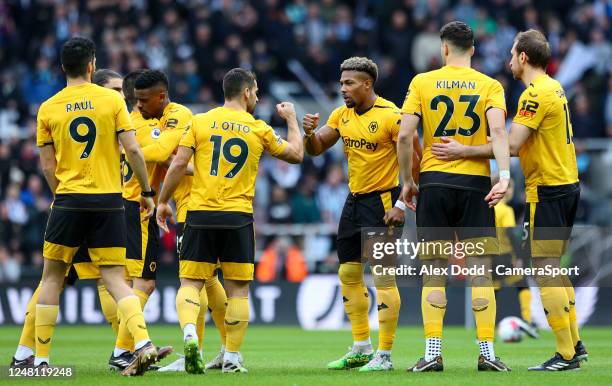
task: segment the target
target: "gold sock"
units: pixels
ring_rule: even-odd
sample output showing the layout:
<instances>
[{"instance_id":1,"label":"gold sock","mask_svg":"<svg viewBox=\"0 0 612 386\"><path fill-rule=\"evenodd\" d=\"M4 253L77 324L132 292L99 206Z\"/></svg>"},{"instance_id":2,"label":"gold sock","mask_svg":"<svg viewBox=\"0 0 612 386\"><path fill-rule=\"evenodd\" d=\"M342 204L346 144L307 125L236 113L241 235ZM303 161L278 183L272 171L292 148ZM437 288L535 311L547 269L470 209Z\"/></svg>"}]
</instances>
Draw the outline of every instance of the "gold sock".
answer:
<instances>
[{"instance_id":1,"label":"gold sock","mask_svg":"<svg viewBox=\"0 0 612 386\"><path fill-rule=\"evenodd\" d=\"M140 302L141 308L141 310L145 310L144 309L149 297L149 295L143 291L138 289L133 289L134 294L137 296Z\"/></svg>"},{"instance_id":2,"label":"gold sock","mask_svg":"<svg viewBox=\"0 0 612 386\"><path fill-rule=\"evenodd\" d=\"M573 285L570 280L567 276L563 276L563 281L565 290L568 297L570 311L569 314L570 329L574 346L580 341L579 331L579 327L577 321L576 311L575 304L575 291Z\"/></svg>"},{"instance_id":3,"label":"gold sock","mask_svg":"<svg viewBox=\"0 0 612 386\"><path fill-rule=\"evenodd\" d=\"M550 287L544 286L540 288L542 303L548 322L556 337L556 351L563 356L564 359L568 360L573 358L575 351L570 328L569 311L569 302L565 288L561 287Z\"/></svg>"},{"instance_id":4,"label":"gold sock","mask_svg":"<svg viewBox=\"0 0 612 386\"><path fill-rule=\"evenodd\" d=\"M397 287L390 287L386 288L377 288L378 306L379 332L379 340L378 349L388 351L392 349L395 336L401 303L400 295Z\"/></svg>"},{"instance_id":5,"label":"gold sock","mask_svg":"<svg viewBox=\"0 0 612 386\"><path fill-rule=\"evenodd\" d=\"M477 339L480 341L488 341L492 342L494 340L496 312L496 302L494 289L490 286L476 286L472 288L472 309L474 313L477 333Z\"/></svg>"},{"instance_id":6,"label":"gold sock","mask_svg":"<svg viewBox=\"0 0 612 386\"><path fill-rule=\"evenodd\" d=\"M363 281L363 267L361 263L351 263L341 263L338 273L341 285L343 300L345 311L351 323L352 334L354 341L364 341L370 338L369 318L368 314L369 308L369 296L368 291Z\"/></svg>"},{"instance_id":7,"label":"gold sock","mask_svg":"<svg viewBox=\"0 0 612 386\"><path fill-rule=\"evenodd\" d=\"M118 325L118 329L115 347L126 351L133 352L134 350L134 341L132 336L123 318L119 309L117 311Z\"/></svg>"},{"instance_id":8,"label":"gold sock","mask_svg":"<svg viewBox=\"0 0 612 386\"><path fill-rule=\"evenodd\" d=\"M226 340L226 351L231 352L239 352L245 336L249 320L249 303L247 297L237 297L233 298L228 298L228 303L225 318L225 324L227 337Z\"/></svg>"},{"instance_id":9,"label":"gold sock","mask_svg":"<svg viewBox=\"0 0 612 386\"><path fill-rule=\"evenodd\" d=\"M445 287L434 287L424 286L422 290L421 306L425 336L427 338L442 338L443 323L447 302L445 295Z\"/></svg>"},{"instance_id":10,"label":"gold sock","mask_svg":"<svg viewBox=\"0 0 612 386\"><path fill-rule=\"evenodd\" d=\"M59 311L59 305L36 305L35 316L36 355L34 356L41 358L49 358L52 337Z\"/></svg>"},{"instance_id":11,"label":"gold sock","mask_svg":"<svg viewBox=\"0 0 612 386\"><path fill-rule=\"evenodd\" d=\"M120 318L121 316L121 322L125 324L135 343L150 340L143 313L140 306L140 302L137 296L133 295L122 298L122 299L117 302Z\"/></svg>"},{"instance_id":12,"label":"gold sock","mask_svg":"<svg viewBox=\"0 0 612 386\"><path fill-rule=\"evenodd\" d=\"M111 326L116 335L118 334L119 325L118 321L117 312L117 305L114 299L110 294L104 285L99 285L97 286L102 311L107 321Z\"/></svg>"},{"instance_id":13,"label":"gold sock","mask_svg":"<svg viewBox=\"0 0 612 386\"><path fill-rule=\"evenodd\" d=\"M205 327L205 322L207 307L200 306L196 326L196 333L198 337L198 346L201 351L203 347L203 342ZM207 296L205 288L202 288L200 292L200 304L202 304L202 296Z\"/></svg>"},{"instance_id":14,"label":"gold sock","mask_svg":"<svg viewBox=\"0 0 612 386\"><path fill-rule=\"evenodd\" d=\"M198 317L201 308L206 309L207 304L202 304L202 300L206 300L205 290L203 295L194 286L181 286L178 291L176 297L176 307L179 318L179 323L182 330L187 324L197 325Z\"/></svg>"},{"instance_id":15,"label":"gold sock","mask_svg":"<svg viewBox=\"0 0 612 386\"><path fill-rule=\"evenodd\" d=\"M27 305L25 317L21 335L20 337L19 344L20 345L28 347L34 350L35 346L35 329L36 311L36 307L41 286L39 284Z\"/></svg>"},{"instance_id":16,"label":"gold sock","mask_svg":"<svg viewBox=\"0 0 612 386\"><path fill-rule=\"evenodd\" d=\"M219 332L222 344L225 345L226 336L226 332L224 320L227 308L227 298L225 290L216 275L214 277L206 281L205 285L205 289L208 299L208 307L211 312L211 316L215 325Z\"/></svg>"},{"instance_id":17,"label":"gold sock","mask_svg":"<svg viewBox=\"0 0 612 386\"><path fill-rule=\"evenodd\" d=\"M521 318L528 323L532 323L531 312L531 292L529 288L524 288L520 290L518 295L519 299L520 308L521 314Z\"/></svg>"}]
</instances>

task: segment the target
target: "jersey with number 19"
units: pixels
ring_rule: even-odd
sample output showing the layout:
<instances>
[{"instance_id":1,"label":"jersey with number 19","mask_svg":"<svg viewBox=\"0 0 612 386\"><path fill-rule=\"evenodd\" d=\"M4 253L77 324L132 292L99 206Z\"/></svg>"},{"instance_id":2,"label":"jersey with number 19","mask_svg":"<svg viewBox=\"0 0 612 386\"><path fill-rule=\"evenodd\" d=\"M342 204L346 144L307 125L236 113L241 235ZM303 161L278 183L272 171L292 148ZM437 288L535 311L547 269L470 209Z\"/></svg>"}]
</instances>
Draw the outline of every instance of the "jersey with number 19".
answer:
<instances>
[{"instance_id":1,"label":"jersey with number 19","mask_svg":"<svg viewBox=\"0 0 612 386\"><path fill-rule=\"evenodd\" d=\"M186 129L179 145L191 148L194 153L194 174L180 254L180 276L185 278L200 279L207 279L211 277L219 260L225 279L238 280L252 280L254 259L253 210L252 206L259 161L265 149L275 156L281 154L287 143L266 123L255 119L250 113L223 107L219 107L193 117L191 126Z\"/></svg>"},{"instance_id":2,"label":"jersey with number 19","mask_svg":"<svg viewBox=\"0 0 612 386\"><path fill-rule=\"evenodd\" d=\"M57 164L55 175L59 182L45 234L44 257L70 263L79 246L85 242L93 262L99 265L125 265L125 223L121 193L120 153L117 135L122 132L133 128L127 108L118 92L89 83L79 85L66 87L41 105L37 119L37 146L54 146Z\"/></svg>"}]
</instances>

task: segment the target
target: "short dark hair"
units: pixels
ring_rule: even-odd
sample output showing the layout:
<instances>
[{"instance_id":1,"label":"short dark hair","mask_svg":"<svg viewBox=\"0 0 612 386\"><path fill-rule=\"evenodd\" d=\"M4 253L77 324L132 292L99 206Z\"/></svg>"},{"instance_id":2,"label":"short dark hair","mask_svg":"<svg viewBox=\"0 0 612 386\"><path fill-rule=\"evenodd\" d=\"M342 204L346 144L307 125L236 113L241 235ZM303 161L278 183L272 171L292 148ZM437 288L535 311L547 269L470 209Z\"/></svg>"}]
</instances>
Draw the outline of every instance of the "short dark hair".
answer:
<instances>
[{"instance_id":1,"label":"short dark hair","mask_svg":"<svg viewBox=\"0 0 612 386\"><path fill-rule=\"evenodd\" d=\"M60 55L62 64L64 71L68 77L74 78L86 75L87 71L87 65L92 62L95 56L95 45L93 41L87 38L81 37L73 37L63 44Z\"/></svg>"},{"instance_id":2,"label":"short dark hair","mask_svg":"<svg viewBox=\"0 0 612 386\"><path fill-rule=\"evenodd\" d=\"M440 30L440 39L449 43L454 47L464 51L466 51L474 45L474 35L472 30L466 23L459 21L452 21L443 26Z\"/></svg>"},{"instance_id":3,"label":"short dark hair","mask_svg":"<svg viewBox=\"0 0 612 386\"><path fill-rule=\"evenodd\" d=\"M240 68L234 68L226 73L223 79L223 91L225 100L230 100L240 95L245 88L251 88L255 86L256 77L254 73L248 70Z\"/></svg>"},{"instance_id":4,"label":"short dark hair","mask_svg":"<svg viewBox=\"0 0 612 386\"><path fill-rule=\"evenodd\" d=\"M92 78L92 82L98 85L103 87L112 79L118 78L122 78L122 76L118 73L112 70L108 69L100 69L95 71Z\"/></svg>"},{"instance_id":5,"label":"short dark hair","mask_svg":"<svg viewBox=\"0 0 612 386\"><path fill-rule=\"evenodd\" d=\"M353 71L362 72L368 74L372 78L373 82L376 82L378 74L378 68L375 62L368 58L364 57L352 57L343 61L340 67L341 72L346 71Z\"/></svg>"},{"instance_id":6,"label":"short dark hair","mask_svg":"<svg viewBox=\"0 0 612 386\"><path fill-rule=\"evenodd\" d=\"M136 98L134 92L134 87L136 79L146 70L142 69L139 69L129 73L124 77L123 82L122 88L125 99L132 105L136 104Z\"/></svg>"},{"instance_id":7,"label":"short dark hair","mask_svg":"<svg viewBox=\"0 0 612 386\"><path fill-rule=\"evenodd\" d=\"M526 31L518 33L515 39L516 45L515 49L517 54L524 52L527 56L527 63L533 66L544 69L547 67L551 57L551 51L549 43L543 33L537 30L531 29Z\"/></svg>"},{"instance_id":8,"label":"short dark hair","mask_svg":"<svg viewBox=\"0 0 612 386\"><path fill-rule=\"evenodd\" d=\"M147 89L158 85L162 85L166 89L168 89L169 82L167 77L162 71L146 69L137 77L134 83L134 89Z\"/></svg>"}]
</instances>

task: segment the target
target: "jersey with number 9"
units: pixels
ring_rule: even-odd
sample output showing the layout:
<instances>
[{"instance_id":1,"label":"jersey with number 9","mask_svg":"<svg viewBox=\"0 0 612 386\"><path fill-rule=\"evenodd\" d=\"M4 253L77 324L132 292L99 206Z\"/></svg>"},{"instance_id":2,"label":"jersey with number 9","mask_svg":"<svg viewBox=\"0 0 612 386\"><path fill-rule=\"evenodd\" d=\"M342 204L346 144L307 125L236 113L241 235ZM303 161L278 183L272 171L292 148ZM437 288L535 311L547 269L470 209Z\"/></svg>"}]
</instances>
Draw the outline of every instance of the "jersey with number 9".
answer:
<instances>
[{"instance_id":1,"label":"jersey with number 9","mask_svg":"<svg viewBox=\"0 0 612 386\"><path fill-rule=\"evenodd\" d=\"M40 147L52 144L55 148L57 164L56 177L59 182L56 194L88 194L121 193L120 151L117 136L121 131L134 130L124 101L116 91L88 83L79 85L66 87L41 105L37 117L37 145Z\"/></svg>"},{"instance_id":2,"label":"jersey with number 9","mask_svg":"<svg viewBox=\"0 0 612 386\"><path fill-rule=\"evenodd\" d=\"M194 149L194 178L188 207L188 211L212 211L253 213L252 205L259 162L265 149L275 156L281 154L287 143L264 121L257 120L248 112L219 107L193 117L191 126L186 129L179 145Z\"/></svg>"},{"instance_id":3,"label":"jersey with number 9","mask_svg":"<svg viewBox=\"0 0 612 386\"><path fill-rule=\"evenodd\" d=\"M487 126L486 111L491 108L498 108L506 111L504 92L499 82L471 68L465 67L445 66L440 69L417 75L412 80L401 112L419 116L423 124L423 155L421 163L421 172L432 171L467 175L490 176L489 161L484 159L461 159L453 161L440 161L431 152L431 144L441 141L440 137L451 137L462 144L471 145L482 145L487 143Z\"/></svg>"}]
</instances>

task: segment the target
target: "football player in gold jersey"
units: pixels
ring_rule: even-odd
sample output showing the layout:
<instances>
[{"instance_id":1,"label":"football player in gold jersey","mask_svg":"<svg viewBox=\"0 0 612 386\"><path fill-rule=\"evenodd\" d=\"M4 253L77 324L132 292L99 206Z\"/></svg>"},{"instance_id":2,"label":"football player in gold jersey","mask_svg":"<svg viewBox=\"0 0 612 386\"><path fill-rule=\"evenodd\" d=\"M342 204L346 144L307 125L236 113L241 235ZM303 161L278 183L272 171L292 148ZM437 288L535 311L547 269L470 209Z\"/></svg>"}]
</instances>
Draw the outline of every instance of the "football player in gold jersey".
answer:
<instances>
[{"instance_id":1,"label":"football player in gold jersey","mask_svg":"<svg viewBox=\"0 0 612 386\"><path fill-rule=\"evenodd\" d=\"M88 253L86 245L81 245L77 251L73 259L72 264L66 278L66 284L71 285L77 280L95 279L97 282L97 287L102 311L107 321L111 326L116 335L118 330L117 308L117 304L104 285L98 268L91 260ZM34 362L35 332L35 311L40 289L40 285L33 294L27 306L22 331L16 353L12 359L11 368L31 367ZM121 89L123 80L120 74L108 69L97 69L92 76L92 82L97 85L115 90L123 94Z\"/></svg>"},{"instance_id":2,"label":"football player in gold jersey","mask_svg":"<svg viewBox=\"0 0 612 386\"><path fill-rule=\"evenodd\" d=\"M37 143L40 148L42 170L55 197L45 232L43 277L36 311L36 347L35 366L48 366L51 339L59 309L59 295L62 289L66 270L78 248L85 242L91 259L98 266L106 288L117 302L119 318L124 320L136 343L134 358L121 374L126 375L142 374L157 357L157 352L149 338L140 304L124 277L126 228L122 202L119 163L119 141L123 146L146 196L152 192L147 179L145 163L133 133L133 129L125 103L118 93L90 83L95 66L95 46L89 39L74 37L63 45L61 53L62 68L66 74L68 86L40 105L37 121ZM154 203L151 197L143 197L142 202L148 216L153 215Z\"/></svg>"},{"instance_id":3,"label":"football player in gold jersey","mask_svg":"<svg viewBox=\"0 0 612 386\"><path fill-rule=\"evenodd\" d=\"M162 71L144 70L138 77L134 84L134 95L137 101L136 108L144 119L158 119L161 132L158 139L142 148L145 160L149 163L157 163L159 167L168 163L172 156L177 150L182 134L191 123L192 113L187 107L170 101L168 91L168 79ZM225 342L225 327L223 320L226 310L227 297L224 289L219 280L217 274L207 280L202 296L207 296L212 318L220 333L222 342ZM184 227L193 177L188 175L182 179L173 196L177 209L176 218L177 246L180 247L183 236ZM197 325L199 344L201 349L203 335L205 314L207 309L202 306ZM180 359L160 370L180 371L184 361ZM207 364L207 368L220 369L222 364L219 358L223 355L218 355L215 359ZM224 351L223 343L220 352Z\"/></svg>"},{"instance_id":4,"label":"football player in gold jersey","mask_svg":"<svg viewBox=\"0 0 612 386\"><path fill-rule=\"evenodd\" d=\"M123 190L122 195L124 203L127 231L126 266L127 274L134 292L138 297L143 310L150 295L155 287L156 270L159 239L159 229L154 219L143 217L139 209L139 198L141 194L141 189L129 163L124 158L122 167L123 181ZM137 142L142 147L155 141L160 136L159 122L155 119L144 120L136 108L134 93L134 80L145 70L138 70L127 74L122 84L122 93L132 108L130 116L135 129ZM109 361L109 369L114 370L122 370L130 360L135 343L125 324L121 322L118 329L115 347ZM162 167L154 163L147 163L147 174L152 190L158 190L163 176ZM171 346L157 347L159 361L174 351Z\"/></svg>"},{"instance_id":5,"label":"football player in gold jersey","mask_svg":"<svg viewBox=\"0 0 612 386\"><path fill-rule=\"evenodd\" d=\"M342 140L348 162L349 186L350 192L345 203L338 228L337 251L340 264L338 273L346 312L351 324L353 339L353 346L348 353L339 359L328 363L327 368L333 370L361 367L360 371L375 371L392 370L391 351L395 336L401 301L394 275L374 275L377 292L379 327L379 348L374 355L371 342L368 313L369 309L369 294L363 278L364 260L368 252L362 249L362 228L403 225L405 205L399 198L399 167L396 154L396 145L401 117L399 109L391 102L375 94L374 86L378 73L377 65L368 58L354 57L346 60L340 66L341 73L340 84L345 104L335 109L324 126L317 131L319 114L307 114L303 119L305 149L309 155L319 155L335 144L338 140ZM418 135L415 139L418 148Z\"/></svg>"},{"instance_id":6,"label":"football player in gold jersey","mask_svg":"<svg viewBox=\"0 0 612 386\"><path fill-rule=\"evenodd\" d=\"M498 253L493 206L505 195L509 181L509 159L507 134L505 130L505 101L503 89L499 82L471 68L471 58L474 53L473 31L465 23L456 21L447 24L440 30L442 58L445 64L442 68L415 76L411 82L402 110L403 116L399 137L398 152L404 184L402 193L406 202L410 202L415 194L419 192L416 210L418 240L455 242L456 237L460 242L481 244L482 255L467 257L467 266L479 268L485 273L469 277L472 290L472 307L475 318L480 351L477 370L508 371L507 366L496 357L493 346L496 314L496 304L490 269L492 257ZM408 371L443 371L443 363L441 354L443 320L447 302L445 294L446 275L424 274L421 302L426 343L425 355ZM487 126L492 138L493 150L500 169L500 182L491 188L489 161L484 159L438 160L432 152L433 145L450 137L467 144L487 144ZM420 165L419 189L412 180L412 138L421 120L423 124L423 156ZM423 264L432 268L446 268L448 256L438 247L438 251L419 254Z\"/></svg>"},{"instance_id":7,"label":"football player in gold jersey","mask_svg":"<svg viewBox=\"0 0 612 386\"><path fill-rule=\"evenodd\" d=\"M567 98L561 84L547 75L545 70L551 57L550 48L545 36L537 30L528 30L517 35L511 51L512 57L510 65L514 77L525 84L526 88L520 97L517 112L510 127L509 142L511 154L519 156L526 181L527 217L524 222L529 240L529 248L534 267L558 267L571 233L579 199L580 190L572 130ZM575 293L571 282L567 276L544 276L535 276L541 291L541 297L548 321L556 337L556 353L551 359L540 365L528 368L535 371L560 371L580 368L580 361L587 359L588 355L579 335L575 306ZM491 156L491 145L466 146L452 140L436 149L439 158L449 159L468 158L486 158Z\"/></svg>"},{"instance_id":8,"label":"football player in gold jersey","mask_svg":"<svg viewBox=\"0 0 612 386\"><path fill-rule=\"evenodd\" d=\"M207 308L206 292L202 290L206 281L212 278L219 263L228 297L225 318L226 337L222 371L227 373L248 372L241 364L239 352L249 321L249 307L248 296L249 284L253 279L255 241L252 204L259 161L264 151L287 162L298 163L303 160L303 147L293 104L286 102L277 105L278 114L288 122L288 141L282 140L267 123L252 117L257 101L257 85L254 73L237 67L224 75L223 86L225 101L223 106L195 116L190 127L184 130L178 152L166 175L160 196L157 220L160 227L167 231L166 219L172 218L172 211L167 202L182 179L190 159L194 156L194 175L180 254L180 275L181 285L175 300L185 344L185 370L190 373L204 373L202 358L198 352L196 324L201 308Z\"/></svg>"}]
</instances>

